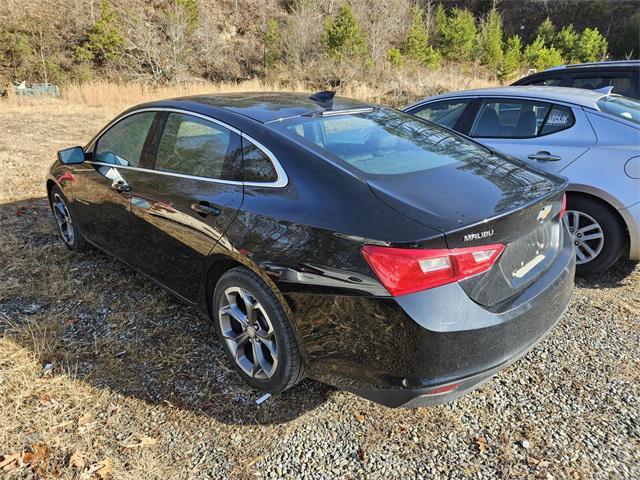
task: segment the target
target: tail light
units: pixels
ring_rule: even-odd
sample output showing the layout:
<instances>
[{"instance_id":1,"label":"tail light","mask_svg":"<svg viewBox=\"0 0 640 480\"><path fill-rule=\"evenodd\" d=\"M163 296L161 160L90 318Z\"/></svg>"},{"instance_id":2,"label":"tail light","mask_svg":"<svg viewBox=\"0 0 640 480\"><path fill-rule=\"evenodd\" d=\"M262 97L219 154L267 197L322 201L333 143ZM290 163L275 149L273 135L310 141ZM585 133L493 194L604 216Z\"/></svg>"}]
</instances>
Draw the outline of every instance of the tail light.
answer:
<instances>
[{"instance_id":1,"label":"tail light","mask_svg":"<svg viewBox=\"0 0 640 480\"><path fill-rule=\"evenodd\" d=\"M503 244L494 244L474 247L450 249L408 249L368 245L362 246L362 254L387 290L394 296L407 294L459 281L487 271L493 266L505 248Z\"/></svg>"},{"instance_id":2,"label":"tail light","mask_svg":"<svg viewBox=\"0 0 640 480\"><path fill-rule=\"evenodd\" d=\"M560 211L559 217L561 220L565 216L567 208L567 201L566 194L567 193L563 194L561 210Z\"/></svg>"}]
</instances>

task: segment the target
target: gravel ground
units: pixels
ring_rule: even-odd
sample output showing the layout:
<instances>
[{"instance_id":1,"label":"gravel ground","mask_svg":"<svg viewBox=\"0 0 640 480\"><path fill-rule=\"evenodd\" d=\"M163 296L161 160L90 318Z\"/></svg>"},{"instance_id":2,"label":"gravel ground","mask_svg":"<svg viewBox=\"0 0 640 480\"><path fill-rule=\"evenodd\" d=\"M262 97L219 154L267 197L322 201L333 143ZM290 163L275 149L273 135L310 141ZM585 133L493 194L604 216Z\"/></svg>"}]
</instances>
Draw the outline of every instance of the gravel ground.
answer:
<instances>
[{"instance_id":1,"label":"gravel ground","mask_svg":"<svg viewBox=\"0 0 640 480\"><path fill-rule=\"evenodd\" d=\"M541 344L482 388L451 404L430 408L393 411L310 380L257 406L258 393L249 388L231 371L207 319L123 265L96 251L74 256L57 240L39 184L56 144L49 140L28 145L29 136L43 138L56 122L58 142L80 143L70 132L94 129L103 121L94 111L51 111L46 122L38 120L39 110L0 115L0 131L11 131L11 138L0 137L0 171L5 177L23 165L34 169L0 195L0 419L0 478L191 478L392 479L417 478L640 478L640 360L640 267L623 260L604 275L579 281L570 307L562 321ZM32 464L1 466L11 454L37 451L44 444L47 454Z\"/></svg>"}]
</instances>

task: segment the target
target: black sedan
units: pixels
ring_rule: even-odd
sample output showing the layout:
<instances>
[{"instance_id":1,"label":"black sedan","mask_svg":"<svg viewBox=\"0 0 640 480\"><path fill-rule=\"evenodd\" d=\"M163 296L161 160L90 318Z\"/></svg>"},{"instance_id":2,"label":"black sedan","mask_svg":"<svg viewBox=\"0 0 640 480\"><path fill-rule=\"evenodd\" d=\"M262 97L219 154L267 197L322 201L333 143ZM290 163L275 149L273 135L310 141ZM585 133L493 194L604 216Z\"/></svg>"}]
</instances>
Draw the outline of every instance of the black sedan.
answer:
<instances>
[{"instance_id":1,"label":"black sedan","mask_svg":"<svg viewBox=\"0 0 640 480\"><path fill-rule=\"evenodd\" d=\"M189 97L149 103L132 108L113 120L85 146L60 151L47 179L47 192L62 239L71 250L82 251L91 244L122 260L191 304L200 305L210 316L232 364L247 383L260 391L281 392L308 376L390 406L415 406L447 402L474 388L526 352L551 329L566 308L572 293L575 266L572 245L562 221L565 181L499 155L447 129L393 109L361 103L323 92L314 95L263 93Z\"/></svg>"}]
</instances>

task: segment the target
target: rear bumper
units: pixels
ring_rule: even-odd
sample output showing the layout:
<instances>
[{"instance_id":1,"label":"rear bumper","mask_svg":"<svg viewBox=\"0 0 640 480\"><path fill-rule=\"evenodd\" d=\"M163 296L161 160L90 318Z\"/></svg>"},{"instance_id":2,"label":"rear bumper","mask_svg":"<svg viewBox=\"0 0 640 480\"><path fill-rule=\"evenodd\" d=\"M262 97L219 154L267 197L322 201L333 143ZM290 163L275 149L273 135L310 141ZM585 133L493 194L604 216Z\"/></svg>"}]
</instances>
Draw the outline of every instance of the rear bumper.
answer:
<instances>
[{"instance_id":1,"label":"rear bumper","mask_svg":"<svg viewBox=\"0 0 640 480\"><path fill-rule=\"evenodd\" d=\"M312 377L390 407L431 405L450 401L479 386L493 375L526 353L553 328L569 304L573 290L575 262L569 236L564 235L565 244L556 260L544 274L518 296L490 311L472 301L457 283L391 299L378 298L306 296L291 299L302 352ZM442 394L428 395L431 390L457 383L455 390Z\"/></svg>"}]
</instances>

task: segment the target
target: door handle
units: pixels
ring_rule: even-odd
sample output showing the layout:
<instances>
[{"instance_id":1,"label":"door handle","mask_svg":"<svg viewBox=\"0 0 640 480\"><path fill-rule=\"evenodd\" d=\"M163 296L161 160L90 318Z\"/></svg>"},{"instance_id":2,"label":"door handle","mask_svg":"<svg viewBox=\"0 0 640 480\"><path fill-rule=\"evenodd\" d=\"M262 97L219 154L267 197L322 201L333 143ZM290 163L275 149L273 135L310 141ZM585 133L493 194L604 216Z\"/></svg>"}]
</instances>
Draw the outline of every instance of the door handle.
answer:
<instances>
[{"instance_id":1,"label":"door handle","mask_svg":"<svg viewBox=\"0 0 640 480\"><path fill-rule=\"evenodd\" d=\"M220 209L213 206L208 202L204 201L200 201L202 202L192 204L191 209L198 213L201 217L205 217L209 215L216 216L220 216Z\"/></svg>"},{"instance_id":2,"label":"door handle","mask_svg":"<svg viewBox=\"0 0 640 480\"><path fill-rule=\"evenodd\" d=\"M131 190L131 186L123 180L119 180L112 185L112 188L121 193L128 192L132 191Z\"/></svg>"},{"instance_id":3,"label":"door handle","mask_svg":"<svg viewBox=\"0 0 640 480\"><path fill-rule=\"evenodd\" d=\"M551 152L545 151L540 151L534 154L528 155L527 159L542 161L560 161L562 157L555 155L549 153Z\"/></svg>"}]
</instances>

